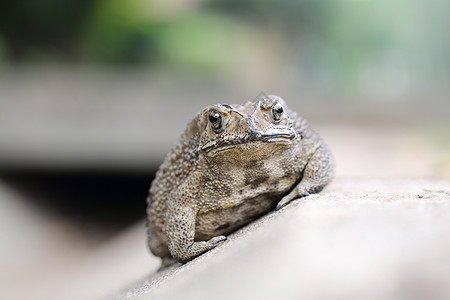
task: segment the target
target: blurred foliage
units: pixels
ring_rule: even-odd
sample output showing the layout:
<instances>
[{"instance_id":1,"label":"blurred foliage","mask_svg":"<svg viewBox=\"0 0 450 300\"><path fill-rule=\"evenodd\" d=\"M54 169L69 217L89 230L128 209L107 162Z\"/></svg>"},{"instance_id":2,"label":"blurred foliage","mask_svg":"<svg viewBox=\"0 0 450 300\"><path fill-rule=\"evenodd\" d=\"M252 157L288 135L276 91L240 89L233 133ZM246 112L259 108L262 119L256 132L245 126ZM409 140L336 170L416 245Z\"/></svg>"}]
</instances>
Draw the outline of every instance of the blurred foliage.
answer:
<instances>
[{"instance_id":1,"label":"blurred foliage","mask_svg":"<svg viewBox=\"0 0 450 300\"><path fill-rule=\"evenodd\" d=\"M444 85L450 75L450 36L447 31L450 26L450 3L442 0L421 1L401 0L343 0L339 1L291 0L278 1L274 0L217 0L208 2L209 7L227 11L240 17L249 19L259 24L263 28L279 26L282 32L287 33L286 46L292 49L293 61L302 70L318 80L333 82L337 81L344 85L347 81L362 80L371 83L375 77L398 80L392 84L399 85L409 84L414 85L421 83L429 84L443 78Z\"/></svg>"},{"instance_id":2,"label":"blurred foliage","mask_svg":"<svg viewBox=\"0 0 450 300\"><path fill-rule=\"evenodd\" d=\"M279 67L289 72L300 73L316 82L337 85L358 84L363 89L372 89L376 91L390 85L399 90L417 85L446 84L450 76L450 36L447 31L450 26L449 15L450 3L442 0L419 1L415 0L246 0L193 0L189 1L177 0L166 1L160 0L35 0L23 1L3 0L0 6L0 59L12 61L56 60L81 62L171 67L200 71L236 68L237 73L260 65L261 70L273 68L273 64L285 64ZM373 85L374 78L379 79L379 86ZM267 45L276 45L269 50Z\"/></svg>"},{"instance_id":3,"label":"blurred foliage","mask_svg":"<svg viewBox=\"0 0 450 300\"><path fill-rule=\"evenodd\" d=\"M84 56L87 60L112 63L117 62L122 63L151 62L150 58L156 56L155 39L158 34L158 24L153 24L151 18L146 18L145 11L141 5L143 1L129 0L124 6L123 1L113 0L108 1L98 1L86 19L85 26L81 40L84 52Z\"/></svg>"},{"instance_id":4,"label":"blurred foliage","mask_svg":"<svg viewBox=\"0 0 450 300\"><path fill-rule=\"evenodd\" d=\"M100 1L90 16L86 26L86 30L82 38L82 42L87 59L98 62L119 63L142 63L176 65L180 67L203 68L220 67L226 65L228 52L225 46L233 43L231 30L239 30L230 20L216 13L208 11L203 12L189 11L175 18L163 19L156 18L152 13L151 1L144 2L140 0L128 0L125 11L122 0Z\"/></svg>"}]
</instances>

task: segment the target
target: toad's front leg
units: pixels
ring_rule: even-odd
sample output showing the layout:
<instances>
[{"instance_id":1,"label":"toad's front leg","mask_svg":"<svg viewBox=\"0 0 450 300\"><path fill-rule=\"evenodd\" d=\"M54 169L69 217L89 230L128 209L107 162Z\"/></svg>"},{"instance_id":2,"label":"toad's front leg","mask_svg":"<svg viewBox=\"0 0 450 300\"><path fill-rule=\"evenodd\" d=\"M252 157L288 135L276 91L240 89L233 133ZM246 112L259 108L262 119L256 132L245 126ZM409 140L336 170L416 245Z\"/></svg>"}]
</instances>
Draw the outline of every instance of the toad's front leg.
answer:
<instances>
[{"instance_id":1,"label":"toad's front leg","mask_svg":"<svg viewBox=\"0 0 450 300\"><path fill-rule=\"evenodd\" d=\"M278 210L296 198L307 196L312 193L318 193L329 183L333 175L333 161L330 152L325 144L321 143L319 147L315 151L306 165L303 171L303 175L302 179L296 187L287 195L282 198L278 203L275 210Z\"/></svg>"},{"instance_id":2,"label":"toad's front leg","mask_svg":"<svg viewBox=\"0 0 450 300\"><path fill-rule=\"evenodd\" d=\"M209 250L216 247L219 242L226 240L226 236L216 236L207 241L194 242L196 217L197 213L193 208L181 205L178 201L171 201L167 208L166 219L166 225L165 227L169 251L173 258L182 263L189 261Z\"/></svg>"}]
</instances>

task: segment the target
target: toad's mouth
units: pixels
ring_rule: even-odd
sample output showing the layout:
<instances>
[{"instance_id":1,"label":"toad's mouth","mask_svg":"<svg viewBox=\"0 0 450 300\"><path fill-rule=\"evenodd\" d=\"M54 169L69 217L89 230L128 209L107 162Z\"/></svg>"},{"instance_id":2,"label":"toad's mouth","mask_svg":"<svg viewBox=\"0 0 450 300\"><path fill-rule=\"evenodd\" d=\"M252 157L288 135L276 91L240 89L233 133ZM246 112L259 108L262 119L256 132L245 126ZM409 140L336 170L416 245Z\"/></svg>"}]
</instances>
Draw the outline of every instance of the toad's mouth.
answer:
<instances>
[{"instance_id":1,"label":"toad's mouth","mask_svg":"<svg viewBox=\"0 0 450 300\"><path fill-rule=\"evenodd\" d=\"M205 144L200 150L208 153L210 152L215 153L233 149L239 147L246 145L255 145L258 143L276 143L287 144L297 136L294 131L286 133L278 133L270 134L252 133L248 135L248 136L230 139L226 139L220 138L212 140Z\"/></svg>"}]
</instances>

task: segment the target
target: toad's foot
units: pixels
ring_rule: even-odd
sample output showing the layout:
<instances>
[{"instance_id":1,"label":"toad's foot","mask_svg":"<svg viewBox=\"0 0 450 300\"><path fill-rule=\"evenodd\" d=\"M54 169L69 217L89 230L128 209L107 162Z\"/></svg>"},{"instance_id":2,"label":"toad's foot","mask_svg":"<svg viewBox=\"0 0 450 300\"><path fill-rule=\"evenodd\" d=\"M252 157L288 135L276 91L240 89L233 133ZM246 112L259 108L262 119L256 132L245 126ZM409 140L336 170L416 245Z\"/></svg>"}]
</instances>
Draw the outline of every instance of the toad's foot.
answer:
<instances>
[{"instance_id":1,"label":"toad's foot","mask_svg":"<svg viewBox=\"0 0 450 300\"><path fill-rule=\"evenodd\" d=\"M185 249L181 250L175 257L177 261L184 263L216 247L221 242L225 241L227 238L224 236L216 236L207 241L205 241L195 242Z\"/></svg>"},{"instance_id":2,"label":"toad's foot","mask_svg":"<svg viewBox=\"0 0 450 300\"><path fill-rule=\"evenodd\" d=\"M295 199L308 196L310 193L307 191L297 191L297 189L294 189L291 193L282 198L278 203L275 209L278 210L279 210L288 204Z\"/></svg>"}]
</instances>

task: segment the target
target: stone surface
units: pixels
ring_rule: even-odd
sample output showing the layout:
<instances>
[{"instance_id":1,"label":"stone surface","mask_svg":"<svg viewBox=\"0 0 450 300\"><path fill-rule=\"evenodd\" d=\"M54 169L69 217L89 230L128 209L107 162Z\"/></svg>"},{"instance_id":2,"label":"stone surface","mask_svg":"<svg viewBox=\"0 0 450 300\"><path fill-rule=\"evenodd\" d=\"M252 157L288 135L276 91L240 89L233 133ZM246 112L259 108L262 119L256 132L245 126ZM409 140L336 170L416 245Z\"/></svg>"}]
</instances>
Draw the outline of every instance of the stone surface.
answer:
<instances>
[{"instance_id":1,"label":"stone surface","mask_svg":"<svg viewBox=\"0 0 450 300\"><path fill-rule=\"evenodd\" d=\"M189 263L158 273L152 273L140 282L132 284L114 297L121 299L202 299L210 298L219 299L413 299L450 299L450 185L447 181L420 179L384 179L338 178L323 193L310 196L294 203L279 212L273 212L232 235L224 244Z\"/></svg>"}]
</instances>

